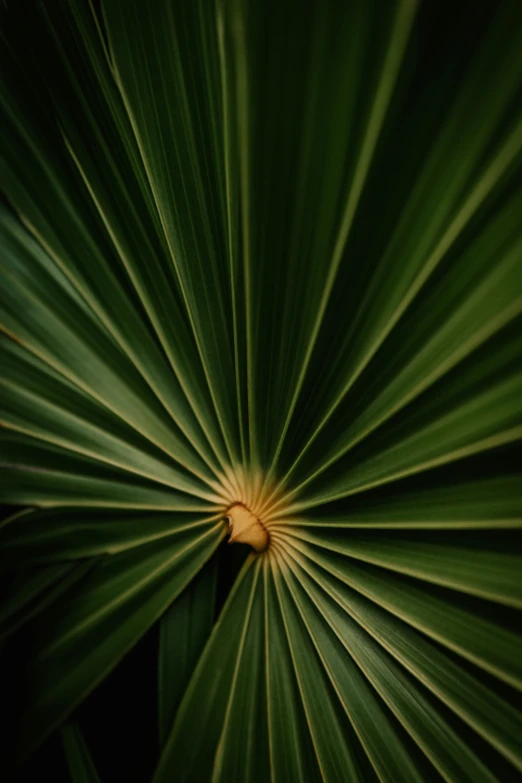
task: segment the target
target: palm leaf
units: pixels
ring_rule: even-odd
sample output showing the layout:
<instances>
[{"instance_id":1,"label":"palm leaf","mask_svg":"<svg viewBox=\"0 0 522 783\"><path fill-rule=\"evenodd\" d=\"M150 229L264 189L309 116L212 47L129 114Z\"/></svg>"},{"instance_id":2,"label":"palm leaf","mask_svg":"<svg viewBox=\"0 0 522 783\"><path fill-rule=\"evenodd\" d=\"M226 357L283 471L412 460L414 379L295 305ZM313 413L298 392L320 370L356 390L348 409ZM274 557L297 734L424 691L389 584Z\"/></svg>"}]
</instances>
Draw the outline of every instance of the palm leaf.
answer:
<instances>
[{"instance_id":1,"label":"palm leaf","mask_svg":"<svg viewBox=\"0 0 522 783\"><path fill-rule=\"evenodd\" d=\"M0 525L0 570L9 590L0 615L3 660L16 662L6 698L12 715L7 768L60 732L73 779L103 780L103 740L88 753L80 728L84 702L146 632L157 627L158 710L155 781L512 781L522 772L520 688L522 373L522 91L520 12L517 4L422 4L412 0L303 3L204 2L60 0L46 4L3 4L3 200L0 216L3 274L0 301L2 499L10 513ZM231 554L224 546L227 514L234 524L262 526L266 550Z\"/></svg>"},{"instance_id":2,"label":"palm leaf","mask_svg":"<svg viewBox=\"0 0 522 783\"><path fill-rule=\"evenodd\" d=\"M73 783L99 783L99 778L80 730L76 724L67 724L61 730L61 734L71 776Z\"/></svg>"}]
</instances>

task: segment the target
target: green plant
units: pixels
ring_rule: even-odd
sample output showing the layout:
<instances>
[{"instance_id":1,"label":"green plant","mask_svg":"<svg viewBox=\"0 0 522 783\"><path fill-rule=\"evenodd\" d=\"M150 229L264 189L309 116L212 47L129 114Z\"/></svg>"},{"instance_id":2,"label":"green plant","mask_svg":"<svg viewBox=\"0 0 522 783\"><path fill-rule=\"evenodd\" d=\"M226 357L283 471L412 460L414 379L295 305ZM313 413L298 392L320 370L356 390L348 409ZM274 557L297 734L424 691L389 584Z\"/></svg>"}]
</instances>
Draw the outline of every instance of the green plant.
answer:
<instances>
[{"instance_id":1,"label":"green plant","mask_svg":"<svg viewBox=\"0 0 522 783\"><path fill-rule=\"evenodd\" d=\"M23 759L61 728L73 780L98 779L79 728L82 703L154 623L159 623L159 759L153 783L168 781L514 781L522 769L521 650L516 625L521 606L522 266L522 40L519 3L352 2L104 0L100 3L9 3L3 9L4 204L2 218L2 493L10 515L0 528L2 567L8 589L0 618L9 678L9 758ZM227 513L241 535L247 546L226 547ZM137 764L141 747L128 748Z\"/></svg>"}]
</instances>

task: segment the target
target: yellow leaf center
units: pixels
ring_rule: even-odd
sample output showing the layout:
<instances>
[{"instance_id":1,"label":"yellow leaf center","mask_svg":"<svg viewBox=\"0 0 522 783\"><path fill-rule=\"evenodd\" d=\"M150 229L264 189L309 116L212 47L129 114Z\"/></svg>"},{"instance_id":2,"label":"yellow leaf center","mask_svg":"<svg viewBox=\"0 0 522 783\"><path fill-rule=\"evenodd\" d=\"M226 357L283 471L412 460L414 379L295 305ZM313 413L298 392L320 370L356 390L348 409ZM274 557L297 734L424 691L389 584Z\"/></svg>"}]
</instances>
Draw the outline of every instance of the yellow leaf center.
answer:
<instances>
[{"instance_id":1,"label":"yellow leaf center","mask_svg":"<svg viewBox=\"0 0 522 783\"><path fill-rule=\"evenodd\" d=\"M229 543L240 543L249 544L255 551L259 552L263 551L268 547L269 541L269 535L263 523L242 504L234 504L227 512L227 518L229 523L230 533Z\"/></svg>"}]
</instances>

